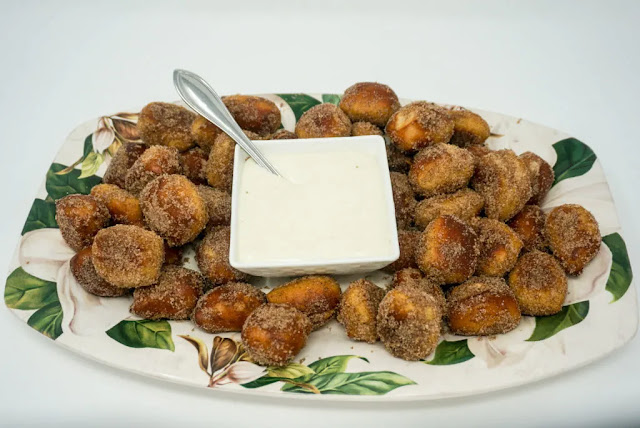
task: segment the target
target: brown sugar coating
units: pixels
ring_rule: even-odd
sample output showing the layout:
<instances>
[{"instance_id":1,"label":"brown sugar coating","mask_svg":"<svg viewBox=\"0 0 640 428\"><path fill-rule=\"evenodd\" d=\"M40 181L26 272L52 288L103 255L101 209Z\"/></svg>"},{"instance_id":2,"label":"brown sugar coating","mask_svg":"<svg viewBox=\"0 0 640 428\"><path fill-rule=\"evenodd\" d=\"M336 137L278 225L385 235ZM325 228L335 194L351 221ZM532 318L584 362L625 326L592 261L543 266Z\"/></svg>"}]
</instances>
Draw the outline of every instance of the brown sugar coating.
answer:
<instances>
[{"instance_id":1,"label":"brown sugar coating","mask_svg":"<svg viewBox=\"0 0 640 428\"><path fill-rule=\"evenodd\" d=\"M454 192L466 186L474 173L475 158L467 150L448 144L435 144L420 151L414 158L408 176L415 192L426 197L430 197L440 194Z\"/></svg>"},{"instance_id":2,"label":"brown sugar coating","mask_svg":"<svg viewBox=\"0 0 640 428\"><path fill-rule=\"evenodd\" d=\"M454 107L448 111L449 115L452 119L454 123L454 133L449 143L462 147L466 147L472 145L482 145L490 135L490 129L488 123L479 115L461 107Z\"/></svg>"},{"instance_id":3,"label":"brown sugar coating","mask_svg":"<svg viewBox=\"0 0 640 428\"><path fill-rule=\"evenodd\" d=\"M166 240L170 246L180 246L195 239L208 223L208 215L207 208L195 185L185 177L180 175L165 175L155 179L148 184L140 194L140 202L145 221L148 226Z\"/></svg>"},{"instance_id":4,"label":"brown sugar coating","mask_svg":"<svg viewBox=\"0 0 640 428\"><path fill-rule=\"evenodd\" d=\"M312 327L311 323L303 313L291 306L287 305L268 303L259 307L249 315L243 326L241 335L243 344L251 359L258 364L272 366L283 366L292 361L305 345Z\"/></svg>"},{"instance_id":5,"label":"brown sugar coating","mask_svg":"<svg viewBox=\"0 0 640 428\"><path fill-rule=\"evenodd\" d=\"M92 252L91 245L81 250L72 257L70 261L70 268L73 275L77 282L88 292L95 295L103 297L117 297L128 293L127 289L110 284L97 274L92 261Z\"/></svg>"},{"instance_id":6,"label":"brown sugar coating","mask_svg":"<svg viewBox=\"0 0 640 428\"><path fill-rule=\"evenodd\" d=\"M165 265L182 265L183 261L183 247L170 247L165 240L164 245L164 251L165 255L164 262Z\"/></svg>"},{"instance_id":7,"label":"brown sugar coating","mask_svg":"<svg viewBox=\"0 0 640 428\"><path fill-rule=\"evenodd\" d=\"M143 220L139 200L135 196L115 185L109 184L101 184L94 186L91 190L91 195L107 207L113 223L118 224L127 224L143 226Z\"/></svg>"},{"instance_id":8,"label":"brown sugar coating","mask_svg":"<svg viewBox=\"0 0 640 428\"><path fill-rule=\"evenodd\" d=\"M196 116L192 123L191 128L192 137L197 145L207 153L209 152L215 140L222 132L218 127L200 115L196 115Z\"/></svg>"},{"instance_id":9,"label":"brown sugar coating","mask_svg":"<svg viewBox=\"0 0 640 428\"><path fill-rule=\"evenodd\" d=\"M487 217L503 221L507 221L517 214L525 205L531 196L531 186L528 169L525 163L510 150L493 151L477 160L475 175L471 181L472 187L483 196L485 203L484 211Z\"/></svg>"},{"instance_id":10,"label":"brown sugar coating","mask_svg":"<svg viewBox=\"0 0 640 428\"><path fill-rule=\"evenodd\" d=\"M351 132L351 136L366 136L373 135L382 136L383 134L382 130L377 126L369 122L360 121L352 123Z\"/></svg>"},{"instance_id":11,"label":"brown sugar coating","mask_svg":"<svg viewBox=\"0 0 640 428\"><path fill-rule=\"evenodd\" d=\"M110 218L109 212L102 202L90 195L72 194L64 197L56 201L56 213L55 217L61 233L65 241L73 250L78 251L92 244L95 236L99 231L108 225Z\"/></svg>"},{"instance_id":12,"label":"brown sugar coating","mask_svg":"<svg viewBox=\"0 0 640 428\"><path fill-rule=\"evenodd\" d=\"M472 145L466 146L466 148L474 157L476 159L480 158L491 152L491 149L490 149L486 146L482 144L478 144L476 145Z\"/></svg>"},{"instance_id":13,"label":"brown sugar coating","mask_svg":"<svg viewBox=\"0 0 640 428\"><path fill-rule=\"evenodd\" d=\"M398 270L412 267L416 267L415 254L416 249L420 236L420 232L415 230L398 230L398 237L400 253L399 257L397 260L383 268L382 270L389 273L393 273Z\"/></svg>"},{"instance_id":14,"label":"brown sugar coating","mask_svg":"<svg viewBox=\"0 0 640 428\"><path fill-rule=\"evenodd\" d=\"M313 107L308 110L301 116L296 125L295 130L296 135L300 138L316 138L339 137L346 137L351 135L351 122L345 113L339 108L333 104L325 103Z\"/></svg>"},{"instance_id":15,"label":"brown sugar coating","mask_svg":"<svg viewBox=\"0 0 640 428\"><path fill-rule=\"evenodd\" d=\"M368 280L361 279L350 283L343 295L338 308L337 319L345 328L347 336L353 340L371 343L375 343L378 339L376 320L379 305L385 294L384 290Z\"/></svg>"},{"instance_id":16,"label":"brown sugar coating","mask_svg":"<svg viewBox=\"0 0 640 428\"><path fill-rule=\"evenodd\" d=\"M203 292L204 279L198 272L178 266L165 266L162 271L157 284L146 287L136 288L133 293L133 300L130 311L134 314L146 319L162 319L183 320L189 318Z\"/></svg>"},{"instance_id":17,"label":"brown sugar coating","mask_svg":"<svg viewBox=\"0 0 640 428\"><path fill-rule=\"evenodd\" d=\"M180 159L184 175L195 184L199 185L207 183L206 172L206 166L208 158L208 154L203 149L196 147L180 153Z\"/></svg>"},{"instance_id":18,"label":"brown sugar coating","mask_svg":"<svg viewBox=\"0 0 640 428\"><path fill-rule=\"evenodd\" d=\"M197 186L197 190L204 202L208 213L209 220L207 224L208 227L223 225L229 225L231 214L231 196L226 192L204 185Z\"/></svg>"},{"instance_id":19,"label":"brown sugar coating","mask_svg":"<svg viewBox=\"0 0 640 428\"><path fill-rule=\"evenodd\" d=\"M131 143L124 143L116 152L112 158L108 166L102 179L103 183L117 185L118 187L125 188L125 179L127 172L144 151L149 147L145 144Z\"/></svg>"},{"instance_id":20,"label":"brown sugar coating","mask_svg":"<svg viewBox=\"0 0 640 428\"><path fill-rule=\"evenodd\" d=\"M266 303L266 297L264 293L250 284L237 282L232 282L212 289L200 298L194 311L192 317L194 323L208 333L234 332L240 332L245 321L250 314L260 306Z\"/></svg>"},{"instance_id":21,"label":"brown sugar coating","mask_svg":"<svg viewBox=\"0 0 640 428\"><path fill-rule=\"evenodd\" d=\"M340 301L341 293L340 286L336 280L329 276L317 275L298 278L277 287L270 291L267 295L267 300L271 303L291 305L306 315L312 324L314 331L326 324L334 315Z\"/></svg>"},{"instance_id":22,"label":"brown sugar coating","mask_svg":"<svg viewBox=\"0 0 640 428\"><path fill-rule=\"evenodd\" d=\"M191 131L191 127L193 122L197 115L186 108L174 104L161 102L153 102L146 105L141 111L138 118L137 127L143 142L149 146L158 145L176 148L178 151L184 151L194 146L194 140Z\"/></svg>"},{"instance_id":23,"label":"brown sugar coating","mask_svg":"<svg viewBox=\"0 0 640 428\"><path fill-rule=\"evenodd\" d=\"M382 300L379 306L377 318L377 328L378 334L385 347L393 356L410 361L424 359L434 351L440 339L442 318L443 314L441 308L435 298L424 289L414 284L408 284L400 286L389 291Z\"/></svg>"},{"instance_id":24,"label":"brown sugar coating","mask_svg":"<svg viewBox=\"0 0 640 428\"><path fill-rule=\"evenodd\" d=\"M478 276L491 276L502 277L513 268L517 260L523 245L522 241L516 233L508 226L504 223L496 220L477 217L470 220L470 224L476 232L480 249L477 266L475 273Z\"/></svg>"},{"instance_id":25,"label":"brown sugar coating","mask_svg":"<svg viewBox=\"0 0 640 428\"><path fill-rule=\"evenodd\" d=\"M553 184L555 176L554 172L550 164L534 153L530 152L526 152L518 156L526 165L529 170L532 190L531 197L527 203L537 205L541 203Z\"/></svg>"},{"instance_id":26,"label":"brown sugar coating","mask_svg":"<svg viewBox=\"0 0 640 428\"><path fill-rule=\"evenodd\" d=\"M402 152L413 152L434 144L441 143L448 143L452 136L454 131L454 122L446 111L442 108L434 104L420 101L409 104L401 108L393 114L386 125L385 129L391 140Z\"/></svg>"},{"instance_id":27,"label":"brown sugar coating","mask_svg":"<svg viewBox=\"0 0 640 428\"><path fill-rule=\"evenodd\" d=\"M390 174L397 226L400 229L405 229L411 226L415 209L417 203L412 189L406 174L395 172L391 172Z\"/></svg>"},{"instance_id":28,"label":"brown sugar coating","mask_svg":"<svg viewBox=\"0 0 640 428\"><path fill-rule=\"evenodd\" d=\"M454 193L434 196L420 201L416 206L414 216L414 223L418 228L423 229L432 221L440 215L453 215L463 220L467 220L478 215L482 210L484 206L484 198L470 188L464 188Z\"/></svg>"},{"instance_id":29,"label":"brown sugar coating","mask_svg":"<svg viewBox=\"0 0 640 428\"><path fill-rule=\"evenodd\" d=\"M535 316L541 316L552 315L561 311L567 294L568 282L565 274L557 259L551 255L540 251L534 250L521 256L508 277L509 285L513 291L523 314Z\"/></svg>"},{"instance_id":30,"label":"brown sugar coating","mask_svg":"<svg viewBox=\"0 0 640 428\"><path fill-rule=\"evenodd\" d=\"M517 327L520 321L521 315L518 303L512 291L502 278L490 277L473 277L464 283L451 289L447 298L448 310L448 323L451 333L459 335L474 335L483 336L507 333Z\"/></svg>"},{"instance_id":31,"label":"brown sugar coating","mask_svg":"<svg viewBox=\"0 0 640 428\"><path fill-rule=\"evenodd\" d=\"M416 261L418 266L427 277L440 284L450 284L463 282L475 272L479 250L476 233L469 225L455 216L443 215L432 221L422 233L416 248Z\"/></svg>"},{"instance_id":32,"label":"brown sugar coating","mask_svg":"<svg viewBox=\"0 0 640 428\"><path fill-rule=\"evenodd\" d=\"M582 206L574 204L566 204L554 208L547 216L545 227L545 235L550 248L553 254L559 261L566 273L572 275L579 275L583 269L599 252L601 241L601 236L597 222L591 213Z\"/></svg>"},{"instance_id":33,"label":"brown sugar coating","mask_svg":"<svg viewBox=\"0 0 640 428\"><path fill-rule=\"evenodd\" d=\"M267 139L273 140L288 139L297 139L298 137L296 134L290 131L283 129L279 129L268 137Z\"/></svg>"},{"instance_id":34,"label":"brown sugar coating","mask_svg":"<svg viewBox=\"0 0 640 428\"><path fill-rule=\"evenodd\" d=\"M216 140L209 154L209 158L206 165L206 177L209 185L213 187L226 192L230 192L232 188L233 172L233 168L236 142L227 135L223 133Z\"/></svg>"},{"instance_id":35,"label":"brown sugar coating","mask_svg":"<svg viewBox=\"0 0 640 428\"><path fill-rule=\"evenodd\" d=\"M230 229L228 226L221 226L210 229L198 246L196 250L196 261L201 272L211 281L213 285L219 285L231 282L241 282L250 279L248 275L233 268L229 263Z\"/></svg>"},{"instance_id":36,"label":"brown sugar coating","mask_svg":"<svg viewBox=\"0 0 640 428\"><path fill-rule=\"evenodd\" d=\"M99 231L95 238L92 247L92 257L97 274L111 284L121 287L130 288L150 285L157 282L164 259L164 247L163 240L155 233L134 225L116 225Z\"/></svg>"},{"instance_id":37,"label":"brown sugar coating","mask_svg":"<svg viewBox=\"0 0 640 428\"><path fill-rule=\"evenodd\" d=\"M412 158L398 149L394 144L386 144L386 149L388 166L390 171L394 171L403 173L407 173L409 170L412 162Z\"/></svg>"},{"instance_id":38,"label":"brown sugar coating","mask_svg":"<svg viewBox=\"0 0 640 428\"><path fill-rule=\"evenodd\" d=\"M405 268L399 270L395 272L393 276L392 281L389 286L389 289L395 288L401 285L421 281L424 277L423 273L419 269L415 268Z\"/></svg>"},{"instance_id":39,"label":"brown sugar coating","mask_svg":"<svg viewBox=\"0 0 640 428\"><path fill-rule=\"evenodd\" d=\"M125 188L136 197L148 183L157 177L168 174L180 174L183 172L178 151L172 147L154 146L145 151L132 166L127 172L125 178Z\"/></svg>"},{"instance_id":40,"label":"brown sugar coating","mask_svg":"<svg viewBox=\"0 0 640 428\"><path fill-rule=\"evenodd\" d=\"M242 129L250 131L262 136L266 136L276 131L281 123L281 114L276 104L269 100L258 96L238 95L231 95L222 98L223 102L238 124Z\"/></svg>"},{"instance_id":41,"label":"brown sugar coating","mask_svg":"<svg viewBox=\"0 0 640 428\"><path fill-rule=\"evenodd\" d=\"M523 209L510 220L508 224L518 235L522 241L524 250L529 251L536 249L541 250L546 250L546 239L544 235L544 229L546 217L544 213L538 205L526 205Z\"/></svg>"},{"instance_id":42,"label":"brown sugar coating","mask_svg":"<svg viewBox=\"0 0 640 428\"><path fill-rule=\"evenodd\" d=\"M380 83L370 82L359 82L346 89L340 102L339 106L353 122L365 121L381 127L385 126L392 114L396 112L400 107L400 103L398 98L394 91L388 86Z\"/></svg>"}]
</instances>

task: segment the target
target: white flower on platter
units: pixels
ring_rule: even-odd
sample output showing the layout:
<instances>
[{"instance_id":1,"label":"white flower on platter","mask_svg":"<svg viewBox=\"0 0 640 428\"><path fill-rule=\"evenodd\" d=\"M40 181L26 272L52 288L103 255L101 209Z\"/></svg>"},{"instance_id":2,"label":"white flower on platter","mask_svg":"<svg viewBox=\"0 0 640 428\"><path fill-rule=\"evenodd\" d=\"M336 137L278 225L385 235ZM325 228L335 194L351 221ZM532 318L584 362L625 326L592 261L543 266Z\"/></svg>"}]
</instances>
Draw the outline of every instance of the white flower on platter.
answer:
<instances>
[{"instance_id":1,"label":"white flower on platter","mask_svg":"<svg viewBox=\"0 0 640 428\"><path fill-rule=\"evenodd\" d=\"M56 283L58 297L63 311L62 328L64 333L79 335L88 335L98 332L104 332L129 315L129 300L125 298L102 298L89 293L84 288L78 284L70 270L70 259L76 254L66 243L60 233L59 229L45 228L31 231L22 236L18 254L20 266L28 273L38 278Z\"/></svg>"},{"instance_id":2,"label":"white flower on platter","mask_svg":"<svg viewBox=\"0 0 640 428\"><path fill-rule=\"evenodd\" d=\"M115 134L111 120L109 117L101 117L98 123L96 131L93 133L92 142L94 151L98 153L102 153L113 143L115 138Z\"/></svg>"},{"instance_id":3,"label":"white flower on platter","mask_svg":"<svg viewBox=\"0 0 640 428\"><path fill-rule=\"evenodd\" d=\"M247 361L239 361L232 364L224 371L219 374L218 380L214 380L210 385L210 387L217 385L222 385L230 383L243 384L251 382L263 376L266 372L265 368ZM213 377L217 377L215 373Z\"/></svg>"}]
</instances>

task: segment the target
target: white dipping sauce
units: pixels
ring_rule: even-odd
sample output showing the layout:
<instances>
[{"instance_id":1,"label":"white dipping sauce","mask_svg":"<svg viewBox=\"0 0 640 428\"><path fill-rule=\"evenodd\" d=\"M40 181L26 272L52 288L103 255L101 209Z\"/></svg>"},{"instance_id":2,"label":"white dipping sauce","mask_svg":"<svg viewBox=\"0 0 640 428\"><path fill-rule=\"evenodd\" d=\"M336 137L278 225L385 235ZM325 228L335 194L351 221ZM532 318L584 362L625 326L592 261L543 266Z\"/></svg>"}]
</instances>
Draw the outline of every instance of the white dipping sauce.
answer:
<instances>
[{"instance_id":1,"label":"white dipping sauce","mask_svg":"<svg viewBox=\"0 0 640 428\"><path fill-rule=\"evenodd\" d=\"M298 262L387 256L393 252L393 241L389 211L382 188L383 184L383 171L373 154L359 151L339 151L331 152L303 153L269 153L269 159L283 177L274 176L248 158L244 166L239 184L240 190L236 208L238 213L237 244L239 261L246 263L259 262Z\"/></svg>"}]
</instances>

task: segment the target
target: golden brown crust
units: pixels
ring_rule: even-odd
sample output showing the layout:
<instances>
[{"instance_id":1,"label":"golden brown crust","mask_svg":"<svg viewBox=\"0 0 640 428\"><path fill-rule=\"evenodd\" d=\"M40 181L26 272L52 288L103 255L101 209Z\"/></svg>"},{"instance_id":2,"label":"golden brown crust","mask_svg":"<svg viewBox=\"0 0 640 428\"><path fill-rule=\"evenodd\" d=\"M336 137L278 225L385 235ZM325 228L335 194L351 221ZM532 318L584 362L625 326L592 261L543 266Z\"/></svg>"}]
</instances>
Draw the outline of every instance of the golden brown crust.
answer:
<instances>
[{"instance_id":1,"label":"golden brown crust","mask_svg":"<svg viewBox=\"0 0 640 428\"><path fill-rule=\"evenodd\" d=\"M116 297L124 295L128 293L128 289L115 286L110 284L97 274L93 264L91 252L92 252L91 245L81 250L72 257L70 261L70 268L73 275L77 282L88 292L95 295L103 297Z\"/></svg>"},{"instance_id":2,"label":"golden brown crust","mask_svg":"<svg viewBox=\"0 0 640 428\"><path fill-rule=\"evenodd\" d=\"M448 143L453 134L454 128L454 123L447 112L443 108L431 103L419 101L407 105L401 108L393 114L386 125L385 131L389 136L392 142L403 152L413 152L434 144L441 143Z\"/></svg>"},{"instance_id":3,"label":"golden brown crust","mask_svg":"<svg viewBox=\"0 0 640 428\"><path fill-rule=\"evenodd\" d=\"M480 276L491 276L502 277L513 268L517 260L523 245L522 241L516 233L504 223L492 219L476 217L470 220L470 224L476 232L480 250L475 275Z\"/></svg>"},{"instance_id":4,"label":"golden brown crust","mask_svg":"<svg viewBox=\"0 0 640 428\"><path fill-rule=\"evenodd\" d=\"M473 145L482 145L490 135L490 129L488 123L479 115L461 107L455 107L447 111L454 122L454 132L449 143L462 147L467 147Z\"/></svg>"},{"instance_id":5,"label":"golden brown crust","mask_svg":"<svg viewBox=\"0 0 640 428\"><path fill-rule=\"evenodd\" d=\"M108 282L116 286L129 288L152 285L158 280L164 259L164 252L163 241L157 234L137 226L127 225L116 225L99 231L95 238L92 247L93 262L97 273Z\"/></svg>"},{"instance_id":6,"label":"golden brown crust","mask_svg":"<svg viewBox=\"0 0 640 428\"><path fill-rule=\"evenodd\" d=\"M466 147L467 151L468 151L473 155L476 160L482 157L491 152L491 151L488 147L483 144L480 144L476 145L470 145Z\"/></svg>"},{"instance_id":7,"label":"golden brown crust","mask_svg":"<svg viewBox=\"0 0 640 428\"><path fill-rule=\"evenodd\" d=\"M271 140L290 139L297 139L298 137L296 134L290 131L283 129L279 129L268 137L267 139Z\"/></svg>"},{"instance_id":8,"label":"golden brown crust","mask_svg":"<svg viewBox=\"0 0 640 428\"><path fill-rule=\"evenodd\" d=\"M389 285L389 289L395 288L401 285L420 281L425 277L420 270L416 268L408 267L410 268L404 268L396 271L393 275L392 281Z\"/></svg>"},{"instance_id":9,"label":"golden brown crust","mask_svg":"<svg viewBox=\"0 0 640 428\"><path fill-rule=\"evenodd\" d=\"M398 230L398 237L400 253L399 257L397 260L383 268L382 270L389 273L393 273L398 270L413 267L417 267L415 259L415 252L420 236L420 232L413 230Z\"/></svg>"},{"instance_id":10,"label":"golden brown crust","mask_svg":"<svg viewBox=\"0 0 640 428\"><path fill-rule=\"evenodd\" d=\"M538 205L526 205L523 209L510 220L508 224L519 236L523 243L523 248L528 251L536 249L544 251L547 246L544 234L544 229L546 217L544 213Z\"/></svg>"},{"instance_id":11,"label":"golden brown crust","mask_svg":"<svg viewBox=\"0 0 640 428\"><path fill-rule=\"evenodd\" d=\"M314 275L295 279L279 286L270 291L267 295L267 300L271 303L291 305L306 315L312 324L314 330L316 330L324 325L333 318L341 297L341 290L337 281L330 276Z\"/></svg>"},{"instance_id":12,"label":"golden brown crust","mask_svg":"<svg viewBox=\"0 0 640 428\"><path fill-rule=\"evenodd\" d=\"M341 109L334 105L329 103L324 103L313 107L308 110L301 116L296 125L295 130L296 135L300 138L316 138L339 137L346 137L351 135L351 122L347 116Z\"/></svg>"},{"instance_id":13,"label":"golden brown crust","mask_svg":"<svg viewBox=\"0 0 640 428\"><path fill-rule=\"evenodd\" d=\"M503 221L507 221L517 214L525 205L531 196L531 186L528 169L525 163L510 150L498 150L490 153L477 159L476 171L471 183L473 188L482 195L485 201L485 213L487 217Z\"/></svg>"},{"instance_id":14,"label":"golden brown crust","mask_svg":"<svg viewBox=\"0 0 640 428\"><path fill-rule=\"evenodd\" d=\"M377 126L369 122L361 121L352 123L351 131L351 136L366 136L373 135L382 136L383 134L382 130Z\"/></svg>"},{"instance_id":15,"label":"golden brown crust","mask_svg":"<svg viewBox=\"0 0 640 428\"><path fill-rule=\"evenodd\" d=\"M108 166L102 179L103 183L116 185L121 188L125 188L125 178L128 170L148 147L148 145L136 143L124 143L116 152L113 156Z\"/></svg>"},{"instance_id":16,"label":"golden brown crust","mask_svg":"<svg viewBox=\"0 0 640 428\"><path fill-rule=\"evenodd\" d=\"M552 315L561 311L567 294L568 280L558 261L551 255L535 250L521 256L508 277L509 285L513 291L523 314L535 316L541 316Z\"/></svg>"},{"instance_id":17,"label":"golden brown crust","mask_svg":"<svg viewBox=\"0 0 640 428\"><path fill-rule=\"evenodd\" d=\"M182 174L182 167L180 163L179 153L175 148L159 146L153 146L145 151L135 162L127 172L125 178L125 188L136 197L148 183L157 177L168 174Z\"/></svg>"},{"instance_id":18,"label":"golden brown crust","mask_svg":"<svg viewBox=\"0 0 640 428\"><path fill-rule=\"evenodd\" d=\"M374 343L378 340L376 321L378 307L385 294L384 290L368 280L361 279L351 283L342 295L338 310L337 319L345 328L347 336L353 340Z\"/></svg>"},{"instance_id":19,"label":"golden brown crust","mask_svg":"<svg viewBox=\"0 0 640 428\"><path fill-rule=\"evenodd\" d=\"M253 311L266 302L266 295L261 291L248 283L231 282L210 290L200 298L194 311L192 317L194 323L208 333L215 333L241 331L243 325L247 318Z\"/></svg>"},{"instance_id":20,"label":"golden brown crust","mask_svg":"<svg viewBox=\"0 0 640 428\"><path fill-rule=\"evenodd\" d=\"M281 123L281 113L275 103L265 98L247 95L231 95L222 98L223 102L238 124L243 130L247 130L255 133L261 136L266 136L276 131Z\"/></svg>"},{"instance_id":21,"label":"golden brown crust","mask_svg":"<svg viewBox=\"0 0 640 428\"><path fill-rule=\"evenodd\" d=\"M408 176L410 182L415 192L426 197L429 197L445 193L452 193L466 186L474 173L474 157L467 150L448 144L435 144L420 151L414 158Z\"/></svg>"},{"instance_id":22,"label":"golden brown crust","mask_svg":"<svg viewBox=\"0 0 640 428\"><path fill-rule=\"evenodd\" d=\"M305 345L311 329L311 323L303 313L291 306L268 303L261 306L251 313L244 323L241 335L244 347L253 361L260 365L283 366L290 362L300 351Z\"/></svg>"},{"instance_id":23,"label":"golden brown crust","mask_svg":"<svg viewBox=\"0 0 640 428\"><path fill-rule=\"evenodd\" d=\"M197 189L204 202L208 212L209 220L206 227L210 227L224 225L229 225L231 214L231 196L226 192L204 185L198 185Z\"/></svg>"},{"instance_id":24,"label":"golden brown crust","mask_svg":"<svg viewBox=\"0 0 640 428\"><path fill-rule=\"evenodd\" d=\"M153 180L140 192L140 202L145 221L148 226L166 240L170 246L180 246L189 242L196 238L206 225L208 221L208 215L207 208L195 185L185 177L180 175L164 175Z\"/></svg>"},{"instance_id":25,"label":"golden brown crust","mask_svg":"<svg viewBox=\"0 0 640 428\"><path fill-rule=\"evenodd\" d=\"M468 220L478 215L482 210L484 206L484 199L476 192L468 188L464 188L454 193L434 196L421 201L416 205L414 217L415 225L421 229L423 229L432 221L440 215L453 215L463 220Z\"/></svg>"},{"instance_id":26,"label":"golden brown crust","mask_svg":"<svg viewBox=\"0 0 640 428\"><path fill-rule=\"evenodd\" d=\"M545 235L550 249L557 258L567 274L574 275L579 275L587 264L596 256L600 249L601 239L598 223L590 212L580 205L572 204L566 204L554 208L547 216L545 227Z\"/></svg>"},{"instance_id":27,"label":"golden brown crust","mask_svg":"<svg viewBox=\"0 0 640 428\"><path fill-rule=\"evenodd\" d=\"M384 297L379 306L377 318L377 328L378 334L386 349L396 357L408 360L417 360L424 359L434 351L440 338L442 318L442 310L435 297L429 293L423 288L414 284L408 284L390 290Z\"/></svg>"},{"instance_id":28,"label":"golden brown crust","mask_svg":"<svg viewBox=\"0 0 640 428\"><path fill-rule=\"evenodd\" d=\"M93 187L90 192L92 196L105 205L109 212L112 222L116 224L126 224L144 226L139 200L133 195L127 191L111 184L100 184Z\"/></svg>"},{"instance_id":29,"label":"golden brown crust","mask_svg":"<svg viewBox=\"0 0 640 428\"><path fill-rule=\"evenodd\" d=\"M444 215L433 220L421 234L416 250L416 261L418 266L427 277L440 284L450 284L463 282L473 274L476 268L479 250L476 233L466 222L454 216Z\"/></svg>"},{"instance_id":30,"label":"golden brown crust","mask_svg":"<svg viewBox=\"0 0 640 428\"><path fill-rule=\"evenodd\" d=\"M389 86L374 82L359 82L346 89L340 102L339 106L353 122L365 121L381 127L386 125L391 115L397 111L400 107L400 103L396 94Z\"/></svg>"},{"instance_id":31,"label":"golden brown crust","mask_svg":"<svg viewBox=\"0 0 640 428\"><path fill-rule=\"evenodd\" d=\"M109 212L103 203L90 195L72 194L64 197L56 201L56 213L55 218L61 233L65 241L73 250L78 251L92 244L95 236L99 231L108 225L110 218Z\"/></svg>"},{"instance_id":32,"label":"golden brown crust","mask_svg":"<svg viewBox=\"0 0 640 428\"><path fill-rule=\"evenodd\" d=\"M138 117L137 127L143 142L149 146L158 145L176 148L178 151L184 151L194 146L194 140L191 131L192 123L197 116L192 112L183 107L174 104L161 102L153 102L146 105L141 111Z\"/></svg>"},{"instance_id":33,"label":"golden brown crust","mask_svg":"<svg viewBox=\"0 0 640 428\"><path fill-rule=\"evenodd\" d=\"M411 226L417 202L410 184L407 175L396 172L391 172L390 175L396 219L398 229L405 229Z\"/></svg>"},{"instance_id":34,"label":"golden brown crust","mask_svg":"<svg viewBox=\"0 0 640 428\"><path fill-rule=\"evenodd\" d=\"M221 226L210 229L198 246L196 250L196 260L200 270L213 285L219 285L231 282L242 282L249 279L249 275L234 269L229 263L230 229L228 226Z\"/></svg>"},{"instance_id":35,"label":"golden brown crust","mask_svg":"<svg viewBox=\"0 0 640 428\"><path fill-rule=\"evenodd\" d=\"M553 184L555 176L554 172L550 164L534 153L530 152L525 152L518 157L526 164L529 171L532 191L531 196L528 202L530 204L539 205L543 200Z\"/></svg>"},{"instance_id":36,"label":"golden brown crust","mask_svg":"<svg viewBox=\"0 0 640 428\"><path fill-rule=\"evenodd\" d=\"M394 144L385 144L386 149L388 166L390 171L394 171L402 173L407 173L409 170L412 162L412 158L398 149Z\"/></svg>"},{"instance_id":37,"label":"golden brown crust","mask_svg":"<svg viewBox=\"0 0 640 428\"><path fill-rule=\"evenodd\" d=\"M184 320L189 318L203 292L204 284L204 279L198 272L177 266L165 266L162 270L157 284L145 287L136 288L133 293L133 301L129 310L134 314L146 319L161 319Z\"/></svg>"},{"instance_id":38,"label":"golden brown crust","mask_svg":"<svg viewBox=\"0 0 640 428\"><path fill-rule=\"evenodd\" d=\"M206 177L209 185L220 190L228 193L232 190L233 169L235 150L235 142L227 135L223 133L218 136L212 147L209 156L206 166Z\"/></svg>"},{"instance_id":39,"label":"golden brown crust","mask_svg":"<svg viewBox=\"0 0 640 428\"><path fill-rule=\"evenodd\" d=\"M503 334L516 328L520 321L521 316L518 303L512 291L502 278L490 277L473 277L464 283L451 289L447 298L448 312L447 317L450 330L453 334L464 335L490 335Z\"/></svg>"},{"instance_id":40,"label":"golden brown crust","mask_svg":"<svg viewBox=\"0 0 640 428\"><path fill-rule=\"evenodd\" d=\"M202 148L196 147L180 153L180 159L184 175L195 184L199 185L207 183L206 174L206 166L208 158L208 155Z\"/></svg>"},{"instance_id":41,"label":"golden brown crust","mask_svg":"<svg viewBox=\"0 0 640 428\"><path fill-rule=\"evenodd\" d=\"M203 149L207 155L216 139L222 132L218 127L200 115L197 114L191 126L191 130L192 136L197 145Z\"/></svg>"}]
</instances>

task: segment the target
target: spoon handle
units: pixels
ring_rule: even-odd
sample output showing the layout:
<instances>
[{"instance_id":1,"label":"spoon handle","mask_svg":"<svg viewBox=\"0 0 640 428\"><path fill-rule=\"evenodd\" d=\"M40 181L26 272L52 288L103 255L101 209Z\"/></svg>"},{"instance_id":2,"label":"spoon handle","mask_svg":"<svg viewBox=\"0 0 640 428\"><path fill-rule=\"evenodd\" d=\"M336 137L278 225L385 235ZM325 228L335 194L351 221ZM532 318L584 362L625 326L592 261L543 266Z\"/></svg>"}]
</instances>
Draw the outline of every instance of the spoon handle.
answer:
<instances>
[{"instance_id":1,"label":"spoon handle","mask_svg":"<svg viewBox=\"0 0 640 428\"><path fill-rule=\"evenodd\" d=\"M202 116L217 126L243 148L246 153L259 165L265 168L272 173L279 176L278 172L269 162L266 158L247 136L243 132L226 107L218 95L204 79L193 73L185 70L175 69L173 75L174 84L177 91L186 104Z\"/></svg>"}]
</instances>

